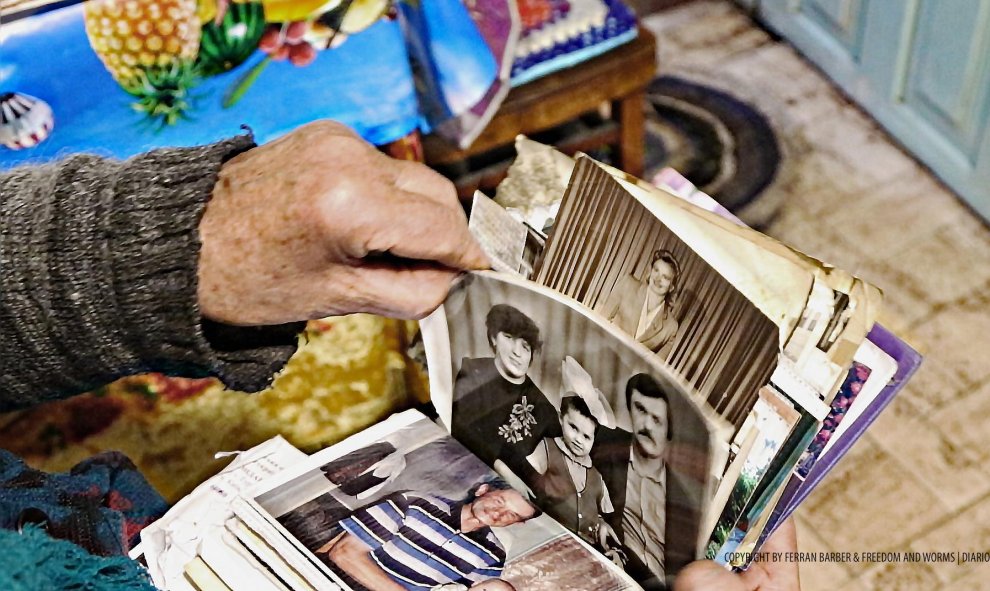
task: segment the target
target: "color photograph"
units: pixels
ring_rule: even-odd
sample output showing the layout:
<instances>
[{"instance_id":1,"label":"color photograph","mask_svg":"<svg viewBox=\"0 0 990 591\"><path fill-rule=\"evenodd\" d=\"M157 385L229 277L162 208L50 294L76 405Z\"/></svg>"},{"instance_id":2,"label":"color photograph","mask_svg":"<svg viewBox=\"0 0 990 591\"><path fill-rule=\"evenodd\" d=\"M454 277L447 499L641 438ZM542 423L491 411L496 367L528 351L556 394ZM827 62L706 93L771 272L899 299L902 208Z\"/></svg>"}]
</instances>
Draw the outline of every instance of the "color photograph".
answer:
<instances>
[{"instance_id":1,"label":"color photograph","mask_svg":"<svg viewBox=\"0 0 990 591\"><path fill-rule=\"evenodd\" d=\"M325 452L317 468L305 467L298 476L258 497L256 501L348 588L358 591L391 591L399 589L485 589L496 591L558 589L578 586L577 581L594 580L596 589L621 590L632 587L619 571L594 554L528 500L524 493L514 489L423 415L411 414L420 417L386 436L329 459ZM563 554L577 567L547 574L542 566L561 561Z\"/></svg>"}]
</instances>

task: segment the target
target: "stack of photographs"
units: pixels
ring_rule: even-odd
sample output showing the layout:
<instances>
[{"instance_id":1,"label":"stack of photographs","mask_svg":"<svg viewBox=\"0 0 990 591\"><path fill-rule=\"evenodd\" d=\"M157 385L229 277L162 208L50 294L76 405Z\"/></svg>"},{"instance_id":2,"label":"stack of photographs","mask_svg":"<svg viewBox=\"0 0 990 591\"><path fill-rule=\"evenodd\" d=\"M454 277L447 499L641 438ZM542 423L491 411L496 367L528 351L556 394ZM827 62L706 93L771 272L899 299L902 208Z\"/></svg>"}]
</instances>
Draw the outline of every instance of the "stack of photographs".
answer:
<instances>
[{"instance_id":1,"label":"stack of photographs","mask_svg":"<svg viewBox=\"0 0 990 591\"><path fill-rule=\"evenodd\" d=\"M748 228L669 170L663 180L676 181L681 197L579 156L560 200L526 211L527 179L539 162L561 162L551 149L520 138L516 168L526 175L509 177L494 200L477 195L471 225L501 228L477 236L505 273L477 273L457 285L442 308L422 323L433 400L442 424L473 453L523 491L534 502L649 589L666 588L687 562L707 557L736 568L745 568L763 540L792 512L904 384L921 360L915 351L874 323L882 296L875 286L814 260ZM545 195L559 169L538 177L532 191ZM545 242L534 255L533 234Z\"/></svg>"},{"instance_id":2,"label":"stack of photographs","mask_svg":"<svg viewBox=\"0 0 990 591\"><path fill-rule=\"evenodd\" d=\"M716 475L714 446L717 415L690 399L690 388L680 377L617 328L574 301L535 283L505 275L481 273L470 275L454 287L442 309L422 324L429 363L432 396L442 421L456 439L537 503L544 511L629 572L641 585L662 588L667 571L676 572L698 556L700 535Z\"/></svg>"}]
</instances>

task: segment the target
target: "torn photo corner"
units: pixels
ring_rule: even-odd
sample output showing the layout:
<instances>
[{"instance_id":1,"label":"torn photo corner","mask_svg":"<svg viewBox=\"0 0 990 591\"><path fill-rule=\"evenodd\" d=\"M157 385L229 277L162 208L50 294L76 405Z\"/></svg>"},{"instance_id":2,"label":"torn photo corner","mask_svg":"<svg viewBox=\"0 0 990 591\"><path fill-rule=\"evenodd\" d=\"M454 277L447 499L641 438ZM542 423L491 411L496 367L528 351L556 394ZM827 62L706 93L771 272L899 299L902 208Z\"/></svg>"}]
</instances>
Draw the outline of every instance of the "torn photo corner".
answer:
<instances>
[{"instance_id":1,"label":"torn photo corner","mask_svg":"<svg viewBox=\"0 0 990 591\"><path fill-rule=\"evenodd\" d=\"M491 261L493 270L515 274L528 278L532 275L533 267L545 245L546 236L540 231L533 228L528 222L523 220L519 212L510 212L481 192L476 192L473 198L469 221L469 230Z\"/></svg>"}]
</instances>

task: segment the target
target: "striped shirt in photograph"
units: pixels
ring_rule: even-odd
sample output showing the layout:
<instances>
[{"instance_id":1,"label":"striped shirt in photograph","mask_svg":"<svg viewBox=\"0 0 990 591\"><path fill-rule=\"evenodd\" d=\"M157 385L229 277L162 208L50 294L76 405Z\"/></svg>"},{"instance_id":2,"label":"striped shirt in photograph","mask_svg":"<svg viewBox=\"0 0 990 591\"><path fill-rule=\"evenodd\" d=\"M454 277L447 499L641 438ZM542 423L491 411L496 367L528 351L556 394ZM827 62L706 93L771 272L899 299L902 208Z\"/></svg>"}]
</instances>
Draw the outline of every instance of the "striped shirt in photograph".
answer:
<instances>
[{"instance_id":1,"label":"striped shirt in photograph","mask_svg":"<svg viewBox=\"0 0 990 591\"><path fill-rule=\"evenodd\" d=\"M474 583L499 576L505 561L505 550L488 526L469 532L461 532L460 522L463 503L451 501L440 497L412 492L390 494L375 504L357 511L339 523L345 531L355 536L371 548L370 556L394 581L410 590L421 590L448 583L459 583L470 586Z\"/></svg>"}]
</instances>

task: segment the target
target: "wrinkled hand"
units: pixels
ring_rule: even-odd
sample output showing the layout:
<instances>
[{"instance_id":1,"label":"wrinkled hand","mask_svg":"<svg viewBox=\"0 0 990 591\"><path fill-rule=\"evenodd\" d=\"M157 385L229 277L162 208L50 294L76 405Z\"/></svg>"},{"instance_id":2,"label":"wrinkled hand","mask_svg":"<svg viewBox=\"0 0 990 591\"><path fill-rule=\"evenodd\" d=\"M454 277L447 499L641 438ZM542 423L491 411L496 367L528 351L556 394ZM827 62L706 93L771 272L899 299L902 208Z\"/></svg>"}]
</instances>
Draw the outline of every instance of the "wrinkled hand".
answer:
<instances>
[{"instance_id":1,"label":"wrinkled hand","mask_svg":"<svg viewBox=\"0 0 990 591\"><path fill-rule=\"evenodd\" d=\"M277 140L248 151L225 163L199 227L201 239L198 297L203 316L233 325L265 325L360 312L407 318L422 318L443 301L456 274L463 270L488 268L488 260L470 234L453 186L446 179L421 164L396 160L383 155L340 123L321 121L305 125Z\"/></svg>"},{"instance_id":2,"label":"wrinkled hand","mask_svg":"<svg viewBox=\"0 0 990 591\"><path fill-rule=\"evenodd\" d=\"M748 570L742 573L733 573L711 561L698 561L687 566L675 579L674 591L800 591L798 567L796 562L776 562L766 561L754 562ZM786 520L761 548L760 552L795 552L797 548L796 531L792 520Z\"/></svg>"}]
</instances>

